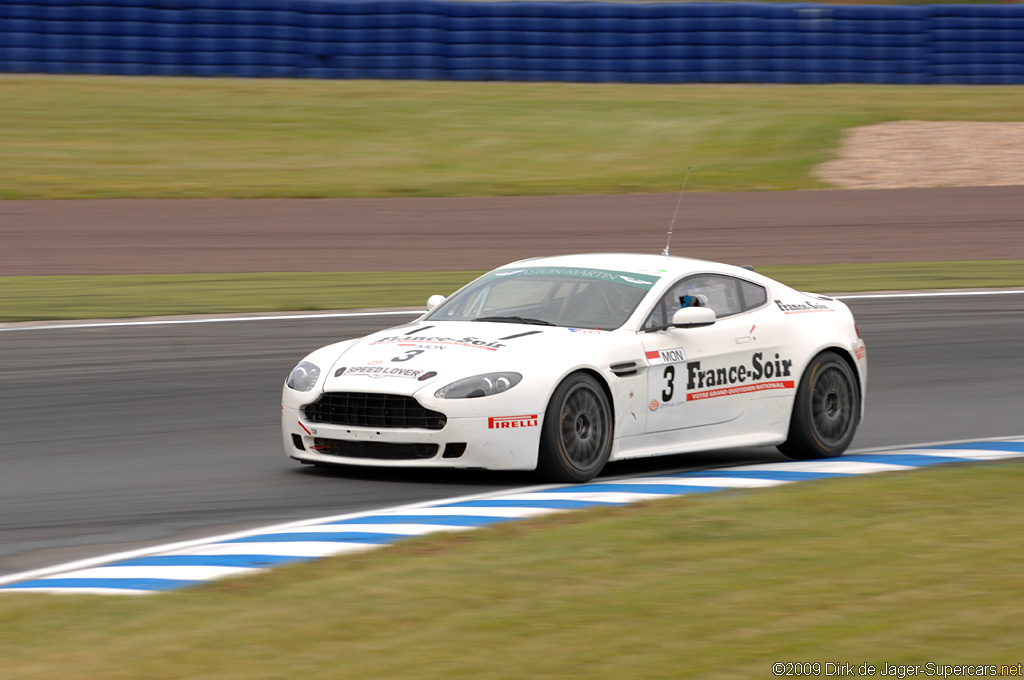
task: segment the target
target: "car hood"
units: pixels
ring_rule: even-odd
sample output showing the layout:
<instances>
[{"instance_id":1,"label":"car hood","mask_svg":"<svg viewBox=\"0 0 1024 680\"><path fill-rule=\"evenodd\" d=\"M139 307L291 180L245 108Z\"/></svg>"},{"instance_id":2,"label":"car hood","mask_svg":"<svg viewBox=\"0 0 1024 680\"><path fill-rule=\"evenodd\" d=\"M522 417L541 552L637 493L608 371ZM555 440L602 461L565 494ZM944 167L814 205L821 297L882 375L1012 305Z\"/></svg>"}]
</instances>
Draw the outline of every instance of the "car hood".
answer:
<instances>
[{"instance_id":1,"label":"car hood","mask_svg":"<svg viewBox=\"0 0 1024 680\"><path fill-rule=\"evenodd\" d=\"M324 386L324 391L354 391L411 394L429 385L440 387L461 378L496 371L516 371L521 373L530 368L540 369L554 356L566 356L567 346L579 346L598 342L601 335L608 337L607 331L492 322L428 322L384 330L362 338L344 350L330 368Z\"/></svg>"}]
</instances>

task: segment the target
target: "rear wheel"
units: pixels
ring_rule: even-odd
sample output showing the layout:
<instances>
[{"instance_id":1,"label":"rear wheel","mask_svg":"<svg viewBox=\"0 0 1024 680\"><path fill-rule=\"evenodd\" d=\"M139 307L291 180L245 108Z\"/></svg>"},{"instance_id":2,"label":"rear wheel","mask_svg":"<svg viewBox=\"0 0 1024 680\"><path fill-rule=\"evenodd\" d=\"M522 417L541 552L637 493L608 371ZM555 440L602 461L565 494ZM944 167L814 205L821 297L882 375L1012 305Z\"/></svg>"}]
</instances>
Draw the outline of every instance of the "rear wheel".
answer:
<instances>
[{"instance_id":1,"label":"rear wheel","mask_svg":"<svg viewBox=\"0 0 1024 680\"><path fill-rule=\"evenodd\" d=\"M582 372L570 376L557 387L548 405L542 430L538 464L538 471L551 480L565 482L585 482L597 475L605 465L610 454L612 441L612 421L610 407L603 388L593 377Z\"/></svg>"},{"instance_id":2,"label":"rear wheel","mask_svg":"<svg viewBox=\"0 0 1024 680\"><path fill-rule=\"evenodd\" d=\"M853 438L860 419L860 398L857 378L845 360L834 352L826 351L814 358L801 377L793 410L787 442L778 446L779 451L788 457L801 460L818 459L839 456L847 449Z\"/></svg>"}]
</instances>

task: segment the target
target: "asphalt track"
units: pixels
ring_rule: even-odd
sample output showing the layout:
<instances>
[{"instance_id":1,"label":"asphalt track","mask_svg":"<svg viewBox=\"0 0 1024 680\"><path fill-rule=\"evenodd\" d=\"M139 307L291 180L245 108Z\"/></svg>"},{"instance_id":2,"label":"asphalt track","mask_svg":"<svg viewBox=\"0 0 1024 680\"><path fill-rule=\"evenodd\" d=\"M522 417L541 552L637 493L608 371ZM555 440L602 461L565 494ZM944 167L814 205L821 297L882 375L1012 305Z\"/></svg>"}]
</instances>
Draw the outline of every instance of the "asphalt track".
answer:
<instances>
[{"instance_id":1,"label":"asphalt track","mask_svg":"<svg viewBox=\"0 0 1024 680\"><path fill-rule=\"evenodd\" d=\"M362 317L350 319L247 321L214 324L20 330L0 333L0 424L3 440L0 456L0 575L146 546L279 522L513 487L535 481L527 474L309 469L284 458L279 442L279 390L286 371L310 349L397 323L396 317ZM857 448L946 440L1021 435L1024 374L1020 339L1024 334L1024 294L993 296L850 300L868 345L870 365L868 419L853 444ZM608 474L665 471L782 459L773 449L744 449L609 465Z\"/></svg>"}]
</instances>

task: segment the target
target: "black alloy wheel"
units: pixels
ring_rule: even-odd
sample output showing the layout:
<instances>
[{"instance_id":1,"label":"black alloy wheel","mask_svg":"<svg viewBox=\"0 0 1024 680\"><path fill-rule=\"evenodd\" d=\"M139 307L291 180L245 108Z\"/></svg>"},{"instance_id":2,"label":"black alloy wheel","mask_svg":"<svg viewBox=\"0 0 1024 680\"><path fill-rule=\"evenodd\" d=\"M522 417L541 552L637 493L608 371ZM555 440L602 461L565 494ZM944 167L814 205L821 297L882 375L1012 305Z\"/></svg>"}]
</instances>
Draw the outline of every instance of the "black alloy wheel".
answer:
<instances>
[{"instance_id":1,"label":"black alloy wheel","mask_svg":"<svg viewBox=\"0 0 1024 680\"><path fill-rule=\"evenodd\" d=\"M787 441L777 448L788 457L801 460L817 459L839 456L847 449L853 438L860 420L860 396L859 383L849 364L839 355L831 351L826 351L815 357L808 366L800 380L793 410Z\"/></svg>"},{"instance_id":2,"label":"black alloy wheel","mask_svg":"<svg viewBox=\"0 0 1024 680\"><path fill-rule=\"evenodd\" d=\"M845 371L835 364L830 364L820 369L813 378L811 405L812 414L811 423L815 437L827 447L833 448L841 444L851 430L853 417L857 407L853 402L856 395L849 369L844 365Z\"/></svg>"},{"instance_id":3,"label":"black alloy wheel","mask_svg":"<svg viewBox=\"0 0 1024 680\"><path fill-rule=\"evenodd\" d=\"M581 372L570 376L556 389L546 410L538 462L538 469L545 477L554 481L573 482L587 482L599 473L607 461L611 449L613 423L608 399L601 385L591 376Z\"/></svg>"}]
</instances>

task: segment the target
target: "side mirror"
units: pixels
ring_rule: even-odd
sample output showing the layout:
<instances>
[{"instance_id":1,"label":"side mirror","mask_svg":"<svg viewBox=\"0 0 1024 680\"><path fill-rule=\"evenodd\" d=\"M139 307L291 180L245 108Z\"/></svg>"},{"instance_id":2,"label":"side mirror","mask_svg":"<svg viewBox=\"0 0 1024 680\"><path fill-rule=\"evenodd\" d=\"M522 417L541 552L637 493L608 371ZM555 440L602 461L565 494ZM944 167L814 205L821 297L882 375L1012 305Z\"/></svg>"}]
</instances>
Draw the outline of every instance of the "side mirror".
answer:
<instances>
[{"instance_id":1,"label":"side mirror","mask_svg":"<svg viewBox=\"0 0 1024 680\"><path fill-rule=\"evenodd\" d=\"M716 315L713 309L705 307L686 307L678 310L673 313L670 326L678 328L695 328L713 325L716 320Z\"/></svg>"},{"instance_id":2,"label":"side mirror","mask_svg":"<svg viewBox=\"0 0 1024 680\"><path fill-rule=\"evenodd\" d=\"M446 296L436 294L429 297L426 304L426 308L428 312L433 310L446 300Z\"/></svg>"}]
</instances>

